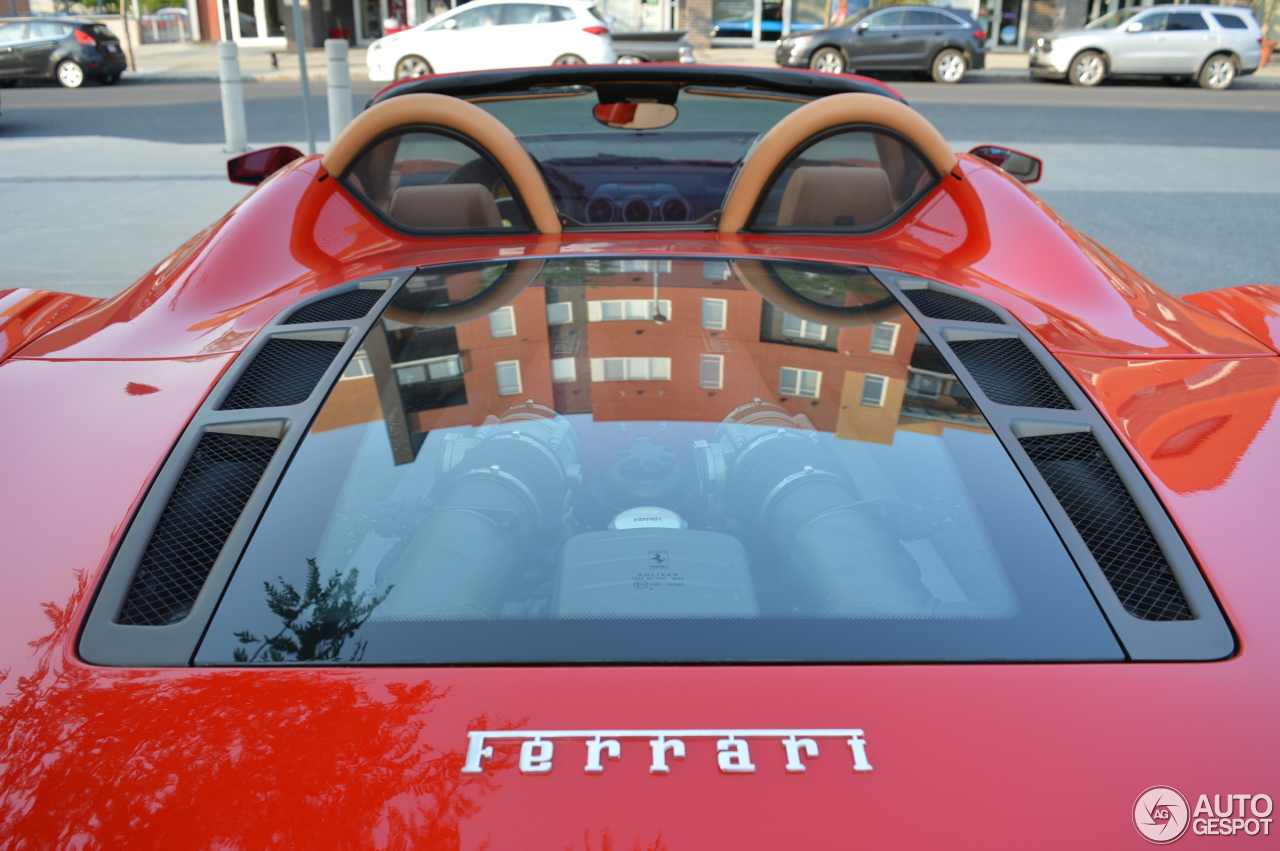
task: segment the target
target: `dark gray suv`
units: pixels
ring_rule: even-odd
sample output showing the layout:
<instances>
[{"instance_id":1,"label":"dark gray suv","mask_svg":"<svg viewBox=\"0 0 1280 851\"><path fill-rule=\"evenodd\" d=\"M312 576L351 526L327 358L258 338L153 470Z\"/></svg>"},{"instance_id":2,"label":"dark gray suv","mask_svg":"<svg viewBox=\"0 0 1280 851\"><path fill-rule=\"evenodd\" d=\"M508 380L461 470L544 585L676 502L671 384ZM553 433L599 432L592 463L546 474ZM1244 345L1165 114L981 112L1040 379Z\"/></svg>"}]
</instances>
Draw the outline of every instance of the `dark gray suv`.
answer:
<instances>
[{"instance_id":1,"label":"dark gray suv","mask_svg":"<svg viewBox=\"0 0 1280 851\"><path fill-rule=\"evenodd\" d=\"M969 69L983 69L985 60L984 33L966 13L957 10L918 6L894 6L860 12L835 27L790 36L777 43L776 62L783 67L805 67L829 73L847 73L889 70L923 72L937 82L954 83L961 81Z\"/></svg>"}]
</instances>

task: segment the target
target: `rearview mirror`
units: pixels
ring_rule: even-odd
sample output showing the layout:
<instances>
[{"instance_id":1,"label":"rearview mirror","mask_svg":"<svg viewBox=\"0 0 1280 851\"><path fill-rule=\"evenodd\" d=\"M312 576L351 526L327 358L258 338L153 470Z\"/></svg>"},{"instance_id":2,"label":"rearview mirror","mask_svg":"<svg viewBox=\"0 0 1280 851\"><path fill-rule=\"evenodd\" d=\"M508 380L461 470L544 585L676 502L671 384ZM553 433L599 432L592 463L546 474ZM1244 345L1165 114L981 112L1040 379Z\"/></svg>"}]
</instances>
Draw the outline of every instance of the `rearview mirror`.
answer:
<instances>
[{"instance_id":1,"label":"rearview mirror","mask_svg":"<svg viewBox=\"0 0 1280 851\"><path fill-rule=\"evenodd\" d=\"M599 122L613 128L646 130L666 127L676 120L678 113L675 105L662 103L621 101L614 103L599 103L593 109L593 117Z\"/></svg>"},{"instance_id":2,"label":"rearview mirror","mask_svg":"<svg viewBox=\"0 0 1280 851\"><path fill-rule=\"evenodd\" d=\"M860 34L869 29L869 22L863 21L858 23L855 29L856 32Z\"/></svg>"},{"instance_id":3,"label":"rearview mirror","mask_svg":"<svg viewBox=\"0 0 1280 851\"><path fill-rule=\"evenodd\" d=\"M450 19L443 22L441 29L452 30L456 29L457 25L457 21L454 19Z\"/></svg>"},{"instance_id":4,"label":"rearview mirror","mask_svg":"<svg viewBox=\"0 0 1280 851\"><path fill-rule=\"evenodd\" d=\"M1139 32L1143 31L1144 28L1142 22L1130 22L1126 27L1126 32L1132 33Z\"/></svg>"},{"instance_id":5,"label":"rearview mirror","mask_svg":"<svg viewBox=\"0 0 1280 851\"><path fill-rule=\"evenodd\" d=\"M970 154L997 166L1016 179L1025 184L1037 182L1042 178L1043 161L1033 156L1001 146L987 145L971 149Z\"/></svg>"},{"instance_id":6,"label":"rearview mirror","mask_svg":"<svg viewBox=\"0 0 1280 851\"><path fill-rule=\"evenodd\" d=\"M276 146L238 155L227 162L228 179L233 183L249 185L256 185L261 183L277 171L289 163L302 157L303 153L289 146Z\"/></svg>"}]
</instances>

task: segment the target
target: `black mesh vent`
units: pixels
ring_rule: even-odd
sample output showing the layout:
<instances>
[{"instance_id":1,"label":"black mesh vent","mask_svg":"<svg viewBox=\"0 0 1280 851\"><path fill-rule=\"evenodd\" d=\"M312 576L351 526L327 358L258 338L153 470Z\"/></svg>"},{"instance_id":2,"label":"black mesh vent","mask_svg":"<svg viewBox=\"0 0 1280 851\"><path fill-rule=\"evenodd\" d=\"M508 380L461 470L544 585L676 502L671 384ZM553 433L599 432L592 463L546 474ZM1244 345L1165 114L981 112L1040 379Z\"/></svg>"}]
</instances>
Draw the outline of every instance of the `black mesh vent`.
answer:
<instances>
[{"instance_id":1,"label":"black mesh vent","mask_svg":"<svg viewBox=\"0 0 1280 851\"><path fill-rule=\"evenodd\" d=\"M1075 409L1060 388L1027 347L1017 338L990 339L957 341L948 343L989 398L1000 404L1016 406L1071 410Z\"/></svg>"},{"instance_id":2,"label":"black mesh vent","mask_svg":"<svg viewBox=\"0 0 1280 851\"><path fill-rule=\"evenodd\" d=\"M1183 594L1150 530L1129 493L1092 434L1084 432L1024 438L1020 442L1066 511L1127 611L1139 618L1155 621L1188 620L1193 618Z\"/></svg>"},{"instance_id":3,"label":"black mesh vent","mask_svg":"<svg viewBox=\"0 0 1280 851\"><path fill-rule=\"evenodd\" d=\"M363 318L383 294L381 290L354 289L304 306L291 315L283 324L298 324L322 322L349 321Z\"/></svg>"},{"instance_id":4,"label":"black mesh vent","mask_svg":"<svg viewBox=\"0 0 1280 851\"><path fill-rule=\"evenodd\" d=\"M340 342L284 339L271 339L255 356L218 410L238 410L298 404L306 400L342 346Z\"/></svg>"},{"instance_id":5,"label":"black mesh vent","mask_svg":"<svg viewBox=\"0 0 1280 851\"><path fill-rule=\"evenodd\" d=\"M992 310L973 302L947 293L924 289L904 290L905 295L925 316L940 320L964 321L994 324L1005 324Z\"/></svg>"},{"instance_id":6,"label":"black mesh vent","mask_svg":"<svg viewBox=\"0 0 1280 851\"><path fill-rule=\"evenodd\" d=\"M152 626L176 623L188 614L230 532L280 442L274 438L213 433L205 433L180 478L152 536L117 620L119 624Z\"/></svg>"}]
</instances>

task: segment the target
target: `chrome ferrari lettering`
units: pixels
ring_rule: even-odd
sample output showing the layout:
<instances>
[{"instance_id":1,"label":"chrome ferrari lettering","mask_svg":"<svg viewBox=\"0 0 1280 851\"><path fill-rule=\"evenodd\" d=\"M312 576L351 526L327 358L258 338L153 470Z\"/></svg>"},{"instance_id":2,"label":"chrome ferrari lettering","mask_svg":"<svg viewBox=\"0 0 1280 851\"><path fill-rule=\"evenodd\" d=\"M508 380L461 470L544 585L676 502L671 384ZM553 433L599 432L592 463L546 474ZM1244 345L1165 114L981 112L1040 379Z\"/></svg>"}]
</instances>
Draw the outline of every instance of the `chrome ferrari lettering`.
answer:
<instances>
[{"instance_id":1,"label":"chrome ferrari lettering","mask_svg":"<svg viewBox=\"0 0 1280 851\"><path fill-rule=\"evenodd\" d=\"M873 769L867 759L866 752L866 743L862 736L863 734L861 730L852 731L847 743L851 749L854 760L854 765L853 770L856 772L869 772Z\"/></svg>"},{"instance_id":2,"label":"chrome ferrari lettering","mask_svg":"<svg viewBox=\"0 0 1280 851\"><path fill-rule=\"evenodd\" d=\"M798 773L806 771L806 767L800 756L802 750L808 758L815 758L818 754L818 745L811 737L802 739L792 736L783 740L783 743L787 757L786 771L790 773Z\"/></svg>"},{"instance_id":3,"label":"chrome ferrari lettering","mask_svg":"<svg viewBox=\"0 0 1280 851\"><path fill-rule=\"evenodd\" d=\"M587 742L588 757L585 769L586 773L602 773L601 752L605 753L610 760L620 759L621 751L620 743L616 740L597 737Z\"/></svg>"},{"instance_id":4,"label":"chrome ferrari lettering","mask_svg":"<svg viewBox=\"0 0 1280 851\"><path fill-rule=\"evenodd\" d=\"M650 773L659 774L669 773L670 769L666 762L668 752L675 758L685 758L685 746L682 740L676 739L668 739L660 735L657 739L650 741L650 745L652 753L652 762L649 769Z\"/></svg>"},{"instance_id":5,"label":"chrome ferrari lettering","mask_svg":"<svg viewBox=\"0 0 1280 851\"><path fill-rule=\"evenodd\" d=\"M528 774L546 773L551 770L554 751L554 742L545 739L537 738L522 743L519 764L520 772Z\"/></svg>"},{"instance_id":6,"label":"chrome ferrari lettering","mask_svg":"<svg viewBox=\"0 0 1280 851\"><path fill-rule=\"evenodd\" d=\"M725 773L751 773L755 771L755 765L750 762L749 746L746 740L732 737L717 741L718 764L721 771Z\"/></svg>"},{"instance_id":7,"label":"chrome ferrari lettering","mask_svg":"<svg viewBox=\"0 0 1280 851\"><path fill-rule=\"evenodd\" d=\"M714 739L718 768L724 774L749 774L757 771L750 749L750 740L773 740L782 743L786 759L785 772L796 774L807 771L806 761L819 757L821 740L842 740L851 750L853 771L863 773L872 771L864 732L860 729L757 730L701 729L697 730L606 730L470 731L466 760L461 771L465 774L483 773L485 760L493 758L495 741L519 747L519 770L525 774L545 774L552 770L556 741L581 741L585 747L585 773L603 774L606 760L621 761L624 741L645 741L650 751L649 774L662 775L672 772L672 761L685 759L687 752L686 741Z\"/></svg>"}]
</instances>

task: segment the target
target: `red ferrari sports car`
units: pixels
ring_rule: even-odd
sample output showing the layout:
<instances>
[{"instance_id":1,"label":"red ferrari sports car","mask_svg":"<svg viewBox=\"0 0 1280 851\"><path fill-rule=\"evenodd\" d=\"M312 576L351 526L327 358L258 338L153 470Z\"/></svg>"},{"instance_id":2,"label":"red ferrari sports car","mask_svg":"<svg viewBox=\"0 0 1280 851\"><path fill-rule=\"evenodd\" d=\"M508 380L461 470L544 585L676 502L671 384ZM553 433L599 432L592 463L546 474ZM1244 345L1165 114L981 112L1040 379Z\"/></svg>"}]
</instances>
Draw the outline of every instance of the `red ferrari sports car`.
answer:
<instances>
[{"instance_id":1,"label":"red ferrari sports car","mask_svg":"<svg viewBox=\"0 0 1280 851\"><path fill-rule=\"evenodd\" d=\"M232 160L232 179L261 183L244 201L118 296L104 301L25 290L0 292L0 537L4 552L0 634L0 843L5 848L398 849L1142 848L1149 843L1274 848L1280 738L1280 569L1267 537L1280 461L1280 290L1250 286L1176 298L1157 289L1026 191L1041 164L1004 148L959 155L891 89L853 77L695 66L576 67L425 77L384 90L321 157L272 148Z\"/></svg>"}]
</instances>

